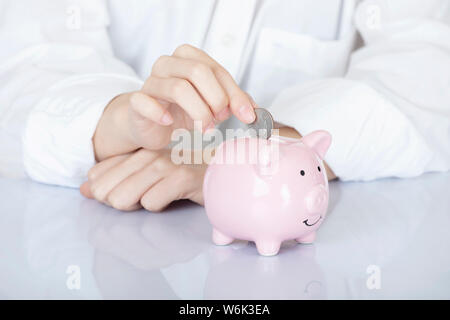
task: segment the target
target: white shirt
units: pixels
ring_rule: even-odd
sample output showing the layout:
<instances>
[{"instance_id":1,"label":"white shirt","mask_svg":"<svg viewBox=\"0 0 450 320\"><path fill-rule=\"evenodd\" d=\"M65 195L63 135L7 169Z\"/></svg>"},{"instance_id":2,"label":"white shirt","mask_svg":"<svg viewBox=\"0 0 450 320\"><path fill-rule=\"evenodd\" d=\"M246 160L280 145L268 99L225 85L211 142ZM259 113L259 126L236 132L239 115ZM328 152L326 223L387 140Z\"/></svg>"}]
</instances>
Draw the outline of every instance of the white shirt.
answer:
<instances>
[{"instance_id":1,"label":"white shirt","mask_svg":"<svg viewBox=\"0 0 450 320\"><path fill-rule=\"evenodd\" d=\"M95 0L0 0L0 175L19 176L25 172L32 178L42 182L76 187L85 180L87 171L95 162L91 138L104 108L111 99L120 93L139 89L158 56L172 53L179 44L188 43L203 49L230 71L242 88L250 93L259 105L270 109L277 121L295 128L303 135L318 128L327 130L333 135L333 143L325 160L342 180L367 180L389 176L404 177L416 176L429 171L450 170L450 2L445 0L373 0L359 2L340 0L218 0L214 1L196 0L105 1ZM363 46L356 51L358 40Z\"/></svg>"}]
</instances>

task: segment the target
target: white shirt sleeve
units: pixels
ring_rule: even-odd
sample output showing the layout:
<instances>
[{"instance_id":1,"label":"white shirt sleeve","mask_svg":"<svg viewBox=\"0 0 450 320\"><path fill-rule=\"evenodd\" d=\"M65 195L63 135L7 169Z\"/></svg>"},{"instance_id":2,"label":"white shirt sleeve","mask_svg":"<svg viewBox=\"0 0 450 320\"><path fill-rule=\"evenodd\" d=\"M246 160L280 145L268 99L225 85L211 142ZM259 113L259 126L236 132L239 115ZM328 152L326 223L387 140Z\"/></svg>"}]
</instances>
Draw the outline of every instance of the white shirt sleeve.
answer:
<instances>
[{"instance_id":1,"label":"white shirt sleeve","mask_svg":"<svg viewBox=\"0 0 450 320\"><path fill-rule=\"evenodd\" d=\"M90 167L95 164L92 142L97 123L107 103L120 93L137 90L141 87L142 82L130 67L115 58L112 51L107 29L109 23L108 10L104 1L96 0L91 1L75 0L70 3L46 0L40 1L22 1L0 0L0 6L4 12L5 19L0 25L0 46L3 50L0 54L0 77L2 85L0 89L0 98L5 109L0 115L0 140L10 141L16 138L11 132L20 132L22 139L21 155L25 171L31 178L41 182L76 187L82 183ZM16 124L21 130L10 129ZM1 154L0 161L4 158Z\"/></svg>"},{"instance_id":2,"label":"white shirt sleeve","mask_svg":"<svg viewBox=\"0 0 450 320\"><path fill-rule=\"evenodd\" d=\"M38 102L29 115L23 137L23 158L25 170L32 179L42 182L66 186L77 187L86 180L87 172L95 163L95 158L92 140L96 127L106 105L116 96L120 93L140 89L141 83L133 77L113 73L95 74L90 73L83 75L69 77L50 87Z\"/></svg>"},{"instance_id":3,"label":"white shirt sleeve","mask_svg":"<svg viewBox=\"0 0 450 320\"><path fill-rule=\"evenodd\" d=\"M270 108L276 120L305 134L316 129L326 129L333 135L333 141L326 160L341 180L369 180L384 177L412 177L431 171L445 171L450 169L450 3L446 1L392 1L374 0L361 3L355 13L355 24L366 45L352 54L348 71L344 78L321 79L288 88L279 94Z\"/></svg>"}]
</instances>

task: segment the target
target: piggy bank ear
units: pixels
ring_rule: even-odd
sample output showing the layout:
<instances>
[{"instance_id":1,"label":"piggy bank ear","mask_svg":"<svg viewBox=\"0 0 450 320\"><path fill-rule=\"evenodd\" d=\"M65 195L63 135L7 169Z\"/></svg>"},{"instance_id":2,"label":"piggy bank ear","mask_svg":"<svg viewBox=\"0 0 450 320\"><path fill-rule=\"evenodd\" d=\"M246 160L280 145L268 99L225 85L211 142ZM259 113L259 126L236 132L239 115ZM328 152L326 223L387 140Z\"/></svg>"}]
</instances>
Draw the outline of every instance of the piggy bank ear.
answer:
<instances>
[{"instance_id":1,"label":"piggy bank ear","mask_svg":"<svg viewBox=\"0 0 450 320\"><path fill-rule=\"evenodd\" d=\"M331 142L331 135L326 131L322 130L318 130L311 133L303 137L301 140L303 143L315 151L319 157L323 160L328 149L329 149Z\"/></svg>"}]
</instances>

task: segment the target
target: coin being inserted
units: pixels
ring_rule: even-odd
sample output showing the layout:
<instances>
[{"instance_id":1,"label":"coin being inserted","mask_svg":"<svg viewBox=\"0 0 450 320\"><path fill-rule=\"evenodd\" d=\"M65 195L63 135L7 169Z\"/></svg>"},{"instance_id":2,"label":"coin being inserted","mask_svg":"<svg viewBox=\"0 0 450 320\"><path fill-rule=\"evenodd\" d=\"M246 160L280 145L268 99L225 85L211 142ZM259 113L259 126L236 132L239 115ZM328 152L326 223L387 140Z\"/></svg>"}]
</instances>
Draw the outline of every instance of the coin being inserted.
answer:
<instances>
[{"instance_id":1,"label":"coin being inserted","mask_svg":"<svg viewBox=\"0 0 450 320\"><path fill-rule=\"evenodd\" d=\"M247 125L247 128L250 129L254 130L258 138L269 139L272 133L272 130L274 126L273 119L273 118L270 112L263 108L257 108L253 111L255 111L256 117L255 121L252 123Z\"/></svg>"}]
</instances>

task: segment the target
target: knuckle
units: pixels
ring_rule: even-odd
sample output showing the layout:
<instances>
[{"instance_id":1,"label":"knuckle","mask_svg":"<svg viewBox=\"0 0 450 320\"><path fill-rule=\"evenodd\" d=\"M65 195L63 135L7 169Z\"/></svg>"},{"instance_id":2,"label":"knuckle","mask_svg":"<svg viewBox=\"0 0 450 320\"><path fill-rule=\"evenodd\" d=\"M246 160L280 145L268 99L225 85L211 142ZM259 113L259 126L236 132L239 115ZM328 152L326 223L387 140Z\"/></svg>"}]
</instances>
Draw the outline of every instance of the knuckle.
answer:
<instances>
[{"instance_id":1,"label":"knuckle","mask_svg":"<svg viewBox=\"0 0 450 320\"><path fill-rule=\"evenodd\" d=\"M107 198L108 201L113 208L123 211L126 211L131 205L125 198L119 195L112 193Z\"/></svg>"},{"instance_id":2,"label":"knuckle","mask_svg":"<svg viewBox=\"0 0 450 320\"><path fill-rule=\"evenodd\" d=\"M131 103L132 105L138 101L141 93L137 91L133 92L129 95L129 102L133 102Z\"/></svg>"},{"instance_id":3,"label":"knuckle","mask_svg":"<svg viewBox=\"0 0 450 320\"><path fill-rule=\"evenodd\" d=\"M213 68L213 71L217 78L220 79L224 79L229 76L229 73L224 68L220 66L217 66Z\"/></svg>"},{"instance_id":4,"label":"knuckle","mask_svg":"<svg viewBox=\"0 0 450 320\"><path fill-rule=\"evenodd\" d=\"M87 176L89 181L93 181L97 179L98 175L98 169L97 171L95 166L89 170Z\"/></svg>"},{"instance_id":5,"label":"knuckle","mask_svg":"<svg viewBox=\"0 0 450 320\"><path fill-rule=\"evenodd\" d=\"M119 164L118 167L123 169L137 166L138 165L144 164L150 161L151 161L152 155L152 151L144 148L142 148L132 154Z\"/></svg>"},{"instance_id":6,"label":"knuckle","mask_svg":"<svg viewBox=\"0 0 450 320\"><path fill-rule=\"evenodd\" d=\"M174 79L172 86L172 94L176 100L184 96L189 89L190 87L190 85L188 81L183 79Z\"/></svg>"},{"instance_id":7,"label":"knuckle","mask_svg":"<svg viewBox=\"0 0 450 320\"><path fill-rule=\"evenodd\" d=\"M170 57L166 55L163 55L158 58L157 59L153 65L151 74L152 74L158 71L160 68L161 67L165 65Z\"/></svg>"},{"instance_id":8,"label":"knuckle","mask_svg":"<svg viewBox=\"0 0 450 320\"><path fill-rule=\"evenodd\" d=\"M186 44L182 44L175 49L174 54L182 56L187 55L195 50L195 49L192 45Z\"/></svg>"},{"instance_id":9,"label":"knuckle","mask_svg":"<svg viewBox=\"0 0 450 320\"><path fill-rule=\"evenodd\" d=\"M215 108L220 111L228 106L229 102L228 98L225 94L221 94L218 98L217 96L217 101L215 101Z\"/></svg>"},{"instance_id":10,"label":"knuckle","mask_svg":"<svg viewBox=\"0 0 450 320\"><path fill-rule=\"evenodd\" d=\"M166 63L170 58L171 57L167 55L163 55L159 57L158 57L154 64L154 65L158 65Z\"/></svg>"},{"instance_id":11,"label":"knuckle","mask_svg":"<svg viewBox=\"0 0 450 320\"><path fill-rule=\"evenodd\" d=\"M200 63L196 62L198 63L193 63L191 66L190 75L193 80L200 80L204 78L210 71L209 67L204 64Z\"/></svg>"},{"instance_id":12,"label":"knuckle","mask_svg":"<svg viewBox=\"0 0 450 320\"><path fill-rule=\"evenodd\" d=\"M149 211L154 212L158 212L162 210L163 208L155 202L150 197L146 197L146 198L141 199L140 204L141 202L142 207Z\"/></svg>"},{"instance_id":13,"label":"knuckle","mask_svg":"<svg viewBox=\"0 0 450 320\"><path fill-rule=\"evenodd\" d=\"M157 78L156 77L154 74L151 74L145 81L141 90L139 91L146 93L151 91L151 88L155 86L155 82Z\"/></svg>"},{"instance_id":14,"label":"knuckle","mask_svg":"<svg viewBox=\"0 0 450 320\"><path fill-rule=\"evenodd\" d=\"M99 201L103 202L105 198L105 195L102 187L99 185L95 183L91 185L91 192L94 198Z\"/></svg>"}]
</instances>

